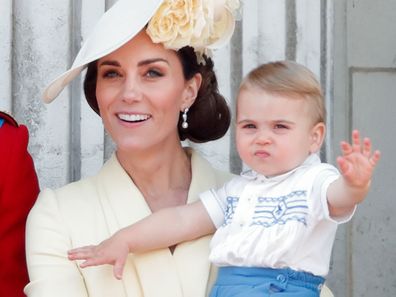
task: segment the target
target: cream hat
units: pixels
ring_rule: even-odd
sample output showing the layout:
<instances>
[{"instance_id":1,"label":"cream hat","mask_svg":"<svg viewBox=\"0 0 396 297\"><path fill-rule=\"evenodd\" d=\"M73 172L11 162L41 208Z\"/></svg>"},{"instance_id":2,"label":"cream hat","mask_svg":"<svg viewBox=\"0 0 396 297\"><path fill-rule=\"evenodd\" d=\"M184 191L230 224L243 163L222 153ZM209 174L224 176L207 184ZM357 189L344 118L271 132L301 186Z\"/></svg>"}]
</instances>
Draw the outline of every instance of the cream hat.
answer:
<instances>
[{"instance_id":1,"label":"cream hat","mask_svg":"<svg viewBox=\"0 0 396 297\"><path fill-rule=\"evenodd\" d=\"M104 13L83 45L73 63L70 69L51 82L44 92L42 101L49 103L56 98L66 85L76 77L90 63L116 50L126 43L136 35L148 24L147 32L153 41L163 43L165 47L177 50L182 47L188 45L192 46L198 54L205 53L209 50L219 48L228 42L234 30L235 22L233 11L239 7L239 0L187 0L183 1L175 0L119 0L108 10ZM172 27L167 26L172 22Z\"/></svg>"}]
</instances>

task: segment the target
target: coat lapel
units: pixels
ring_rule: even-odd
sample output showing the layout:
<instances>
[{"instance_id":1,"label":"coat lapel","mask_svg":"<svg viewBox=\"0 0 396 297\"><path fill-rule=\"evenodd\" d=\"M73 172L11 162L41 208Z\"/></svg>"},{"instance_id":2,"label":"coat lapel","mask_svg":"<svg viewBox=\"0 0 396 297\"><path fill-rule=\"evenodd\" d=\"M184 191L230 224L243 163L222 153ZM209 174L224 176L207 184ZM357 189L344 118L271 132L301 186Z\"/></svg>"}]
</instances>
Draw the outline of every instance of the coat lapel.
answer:
<instances>
[{"instance_id":1,"label":"coat lapel","mask_svg":"<svg viewBox=\"0 0 396 297\"><path fill-rule=\"evenodd\" d=\"M151 214L151 212L143 196L125 171L119 163L114 154L105 164L99 176L99 183L100 187L99 194L110 235L120 229L134 223L143 218ZM172 254L170 253L169 249L162 249L157 251L141 254L135 254L130 256L124 270L123 282L129 296L136 296L155 297L160 296L179 297L183 297ZM139 286L141 290L139 296L133 293L136 289L131 286L130 279L136 279L140 282Z\"/></svg>"},{"instance_id":2,"label":"coat lapel","mask_svg":"<svg viewBox=\"0 0 396 297\"><path fill-rule=\"evenodd\" d=\"M205 296L206 284L209 277L210 264L208 258L210 236L206 236L197 240L179 244L172 255L167 248L147 253L131 255L125 268L123 280L128 296L136 296L136 285L130 279L138 279L141 291L145 297L156 297L161 296L168 297L184 297ZM99 194L110 235L114 233L121 228L125 227L151 214L150 210L144 198L128 175L120 165L115 155L105 163L99 175ZM186 151L191 155L192 167L192 179L188 196L188 203L198 200L198 194L203 191L216 186L217 178L209 163L191 150Z\"/></svg>"},{"instance_id":3,"label":"coat lapel","mask_svg":"<svg viewBox=\"0 0 396 297\"><path fill-rule=\"evenodd\" d=\"M205 296L206 287L209 278L210 264L208 257L209 255L209 247L211 236L206 236L196 240L183 243L178 245L174 253L174 257L177 268L183 289L184 296L195 296L200 297ZM199 199L199 194L204 191L217 186L216 184L219 179L216 175L214 170L209 163L194 151L189 149L187 153L191 155L192 178L188 196L188 204Z\"/></svg>"}]
</instances>

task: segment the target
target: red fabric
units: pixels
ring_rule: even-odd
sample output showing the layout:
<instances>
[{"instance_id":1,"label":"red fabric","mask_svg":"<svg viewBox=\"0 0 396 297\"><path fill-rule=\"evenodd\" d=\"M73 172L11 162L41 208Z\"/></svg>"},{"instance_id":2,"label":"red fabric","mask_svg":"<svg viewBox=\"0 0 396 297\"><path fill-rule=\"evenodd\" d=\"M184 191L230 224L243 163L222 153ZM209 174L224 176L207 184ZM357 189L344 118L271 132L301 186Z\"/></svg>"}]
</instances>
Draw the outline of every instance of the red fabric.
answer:
<instances>
[{"instance_id":1,"label":"red fabric","mask_svg":"<svg viewBox=\"0 0 396 297\"><path fill-rule=\"evenodd\" d=\"M26 218L37 197L39 190L38 181L31 156L27 151L28 137L28 131L26 127L22 125L18 127L12 122L7 120L0 129L0 296L15 297L20 297L24 296L23 289L28 280L25 257L25 228Z\"/></svg>"}]
</instances>

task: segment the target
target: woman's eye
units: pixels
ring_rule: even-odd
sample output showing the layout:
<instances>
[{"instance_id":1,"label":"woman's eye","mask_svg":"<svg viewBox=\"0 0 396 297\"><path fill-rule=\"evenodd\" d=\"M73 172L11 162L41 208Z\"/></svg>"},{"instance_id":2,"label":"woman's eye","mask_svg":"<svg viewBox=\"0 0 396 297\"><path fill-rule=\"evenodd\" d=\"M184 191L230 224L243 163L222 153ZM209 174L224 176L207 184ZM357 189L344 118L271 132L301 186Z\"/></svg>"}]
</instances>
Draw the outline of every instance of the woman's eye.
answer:
<instances>
[{"instance_id":1,"label":"woman's eye","mask_svg":"<svg viewBox=\"0 0 396 297\"><path fill-rule=\"evenodd\" d=\"M164 75L159 71L154 69L151 69L147 71L145 75L146 76L150 78L161 77Z\"/></svg>"},{"instance_id":2,"label":"woman's eye","mask_svg":"<svg viewBox=\"0 0 396 297\"><path fill-rule=\"evenodd\" d=\"M111 70L104 72L102 76L104 78L109 78L107 79L115 78L119 76L119 73L115 71Z\"/></svg>"}]
</instances>

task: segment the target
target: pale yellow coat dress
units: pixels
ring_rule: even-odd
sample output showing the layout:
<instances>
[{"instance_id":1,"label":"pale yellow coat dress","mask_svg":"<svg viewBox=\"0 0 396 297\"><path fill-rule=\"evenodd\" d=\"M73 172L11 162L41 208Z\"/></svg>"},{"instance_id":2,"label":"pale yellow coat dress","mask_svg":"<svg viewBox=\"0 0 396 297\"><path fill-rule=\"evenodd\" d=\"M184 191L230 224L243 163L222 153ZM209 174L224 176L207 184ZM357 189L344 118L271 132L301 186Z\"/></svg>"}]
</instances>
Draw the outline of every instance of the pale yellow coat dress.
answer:
<instances>
[{"instance_id":1,"label":"pale yellow coat dress","mask_svg":"<svg viewBox=\"0 0 396 297\"><path fill-rule=\"evenodd\" d=\"M106 265L81 269L76 264L67 259L67 250L80 246L99 243L121 228L136 222L151 213L142 195L118 162L114 154L96 176L73 183L56 190L47 189L41 192L37 201L28 218L26 236L28 266L30 282L25 288L25 293L30 297L203 297L207 295L215 277L215 269L211 269L208 259L210 235L197 240L179 244L173 254L167 248L143 254L130 255L126 264L122 280L115 280L112 271L112 266ZM191 154L192 170L192 179L188 195L188 203L197 200L200 192L221 185L230 178L229 174L216 170L204 159L191 149L187 151ZM325 294L321 296L333 296Z\"/></svg>"}]
</instances>

